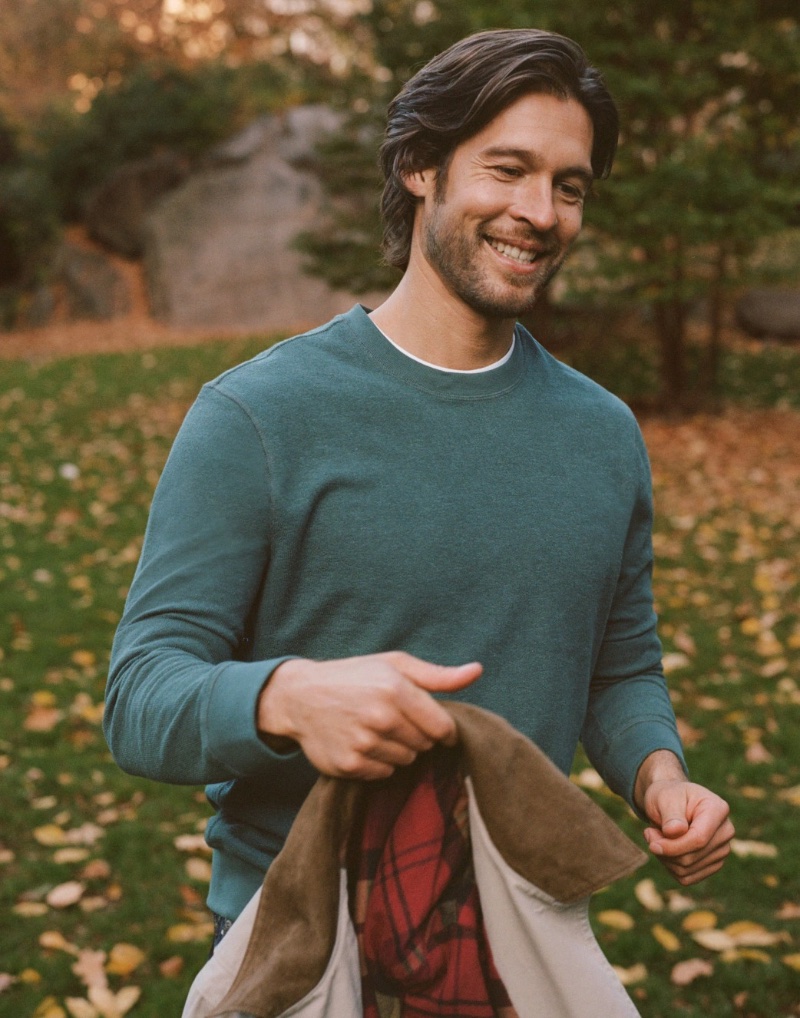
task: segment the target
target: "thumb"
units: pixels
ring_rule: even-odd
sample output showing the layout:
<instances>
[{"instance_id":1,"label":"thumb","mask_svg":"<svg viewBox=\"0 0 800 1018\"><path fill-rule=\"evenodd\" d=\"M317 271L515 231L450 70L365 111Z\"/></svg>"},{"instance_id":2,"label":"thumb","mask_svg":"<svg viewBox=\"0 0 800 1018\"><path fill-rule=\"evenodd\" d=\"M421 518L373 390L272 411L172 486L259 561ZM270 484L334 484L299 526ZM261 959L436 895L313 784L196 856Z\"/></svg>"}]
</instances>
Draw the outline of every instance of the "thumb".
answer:
<instances>
[{"instance_id":1,"label":"thumb","mask_svg":"<svg viewBox=\"0 0 800 1018\"><path fill-rule=\"evenodd\" d=\"M430 692L448 692L462 689L474 682L483 673L483 666L478 661L456 666L444 666L425 661L410 655L402 654L396 664L400 672L417 686Z\"/></svg>"}]
</instances>

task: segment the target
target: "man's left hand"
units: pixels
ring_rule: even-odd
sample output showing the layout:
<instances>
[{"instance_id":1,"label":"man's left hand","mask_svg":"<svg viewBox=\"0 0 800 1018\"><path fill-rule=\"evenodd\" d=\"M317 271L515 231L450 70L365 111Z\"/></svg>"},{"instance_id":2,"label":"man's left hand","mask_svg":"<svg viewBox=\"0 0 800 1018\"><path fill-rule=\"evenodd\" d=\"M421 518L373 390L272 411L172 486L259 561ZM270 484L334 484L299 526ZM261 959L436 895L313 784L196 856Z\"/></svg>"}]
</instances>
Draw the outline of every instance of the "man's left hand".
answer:
<instances>
[{"instance_id":1,"label":"man's left hand","mask_svg":"<svg viewBox=\"0 0 800 1018\"><path fill-rule=\"evenodd\" d=\"M716 873L722 866L730 851L730 843L736 833L729 817L729 806L722 798L704 787L687 780L674 754L658 753L644 762L637 783L637 801L653 825L643 832L650 849L682 885L692 885ZM672 761L681 771L678 775L673 769Z\"/></svg>"}]
</instances>

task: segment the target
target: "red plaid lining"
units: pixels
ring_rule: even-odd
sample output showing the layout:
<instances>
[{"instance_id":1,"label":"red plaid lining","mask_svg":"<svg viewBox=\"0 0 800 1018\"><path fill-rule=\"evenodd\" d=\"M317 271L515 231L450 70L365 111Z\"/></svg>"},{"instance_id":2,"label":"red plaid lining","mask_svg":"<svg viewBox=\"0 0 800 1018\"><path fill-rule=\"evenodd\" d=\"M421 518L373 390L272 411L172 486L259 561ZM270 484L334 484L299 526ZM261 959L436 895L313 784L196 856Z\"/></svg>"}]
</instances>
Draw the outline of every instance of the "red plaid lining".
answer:
<instances>
[{"instance_id":1,"label":"red plaid lining","mask_svg":"<svg viewBox=\"0 0 800 1018\"><path fill-rule=\"evenodd\" d=\"M518 1018L494 965L485 931L472 862L468 823L468 798L457 753L440 748L423 755L412 767L401 769L391 779L368 786L363 817L353 839L348 869L350 876L350 908L359 943L364 1018Z\"/></svg>"}]
</instances>

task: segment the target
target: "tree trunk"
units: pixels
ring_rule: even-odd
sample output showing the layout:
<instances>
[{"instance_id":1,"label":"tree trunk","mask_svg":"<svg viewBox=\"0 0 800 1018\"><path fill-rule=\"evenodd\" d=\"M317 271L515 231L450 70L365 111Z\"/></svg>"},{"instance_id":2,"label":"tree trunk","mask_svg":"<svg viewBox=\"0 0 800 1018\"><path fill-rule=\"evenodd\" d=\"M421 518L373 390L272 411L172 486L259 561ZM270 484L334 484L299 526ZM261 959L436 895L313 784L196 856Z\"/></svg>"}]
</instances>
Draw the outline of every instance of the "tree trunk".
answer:
<instances>
[{"instance_id":1,"label":"tree trunk","mask_svg":"<svg viewBox=\"0 0 800 1018\"><path fill-rule=\"evenodd\" d=\"M655 305L656 328L661 352L661 381L662 397L667 407L676 407L682 402L685 396L687 381L685 339L685 315L682 302L678 297L673 298Z\"/></svg>"},{"instance_id":2,"label":"tree trunk","mask_svg":"<svg viewBox=\"0 0 800 1018\"><path fill-rule=\"evenodd\" d=\"M714 273L709 292L710 307L709 314L709 333L707 349L703 367L702 380L704 392L715 395L719 382L719 370L722 341L722 324L724 284L727 274L728 253L725 245L721 242L718 247Z\"/></svg>"}]
</instances>

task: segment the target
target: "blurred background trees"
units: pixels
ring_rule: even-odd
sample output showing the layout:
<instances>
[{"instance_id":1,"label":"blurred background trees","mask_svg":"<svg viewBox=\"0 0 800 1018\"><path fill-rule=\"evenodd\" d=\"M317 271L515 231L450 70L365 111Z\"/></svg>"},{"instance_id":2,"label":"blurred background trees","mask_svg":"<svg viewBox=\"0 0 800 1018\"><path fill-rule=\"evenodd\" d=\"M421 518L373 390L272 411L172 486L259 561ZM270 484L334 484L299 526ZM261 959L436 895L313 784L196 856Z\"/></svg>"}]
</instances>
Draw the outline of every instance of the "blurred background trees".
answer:
<instances>
[{"instance_id":1,"label":"blurred background trees","mask_svg":"<svg viewBox=\"0 0 800 1018\"><path fill-rule=\"evenodd\" d=\"M44 273L61 224L79 218L92 189L120 163L168 148L194 161L210 146L260 113L311 100L323 100L348 111L342 133L325 145L320 171L330 199L327 220L300 240L311 271L356 291L389 285L397 276L378 260L380 183L375 160L386 103L415 68L459 37L483 28L536 26L575 37L601 68L622 108L623 137L615 170L588 205L586 233L573 259L552 288L551 303L560 312L591 308L593 321L612 320L634 308L642 328L658 339L663 397L678 403L690 392L714 389L724 310L733 290L778 271L781 260L769 255L800 222L800 21L790 0L668 0L652 5L630 0L594 5L578 0L538 0L522 6L514 0L154 0L3 0L0 60L0 285L11 293Z\"/></svg>"}]
</instances>

